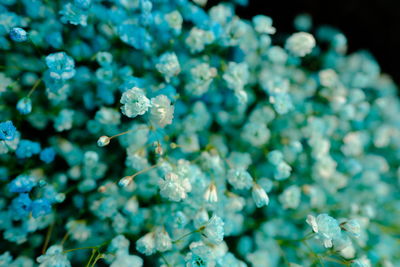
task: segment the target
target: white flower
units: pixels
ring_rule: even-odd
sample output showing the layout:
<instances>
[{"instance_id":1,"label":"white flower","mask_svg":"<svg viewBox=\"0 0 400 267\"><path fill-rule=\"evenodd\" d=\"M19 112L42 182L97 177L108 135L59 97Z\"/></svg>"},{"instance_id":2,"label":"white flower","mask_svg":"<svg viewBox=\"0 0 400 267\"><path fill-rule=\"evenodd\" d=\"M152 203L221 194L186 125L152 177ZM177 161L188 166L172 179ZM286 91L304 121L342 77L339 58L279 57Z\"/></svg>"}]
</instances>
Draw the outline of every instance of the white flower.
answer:
<instances>
[{"instance_id":1,"label":"white flower","mask_svg":"<svg viewBox=\"0 0 400 267\"><path fill-rule=\"evenodd\" d=\"M291 52L294 56L303 57L308 54L311 53L312 49L316 46L316 42L314 38L310 33L302 32L297 32L299 33L295 33L289 37L286 41L285 46L286 49Z\"/></svg>"},{"instance_id":2,"label":"white flower","mask_svg":"<svg viewBox=\"0 0 400 267\"><path fill-rule=\"evenodd\" d=\"M192 188L188 178L184 177L181 177L174 173L171 172L166 174L164 179L160 179L159 184L160 189L160 193L162 196L174 201L178 202L187 197L187 192L190 192Z\"/></svg>"},{"instance_id":3,"label":"white flower","mask_svg":"<svg viewBox=\"0 0 400 267\"><path fill-rule=\"evenodd\" d=\"M262 206L270 204L269 203L269 198L267 194L263 188L257 184L254 184L253 187L252 192L252 196L255 203L258 208L262 207Z\"/></svg>"},{"instance_id":4,"label":"white flower","mask_svg":"<svg viewBox=\"0 0 400 267\"><path fill-rule=\"evenodd\" d=\"M207 189L204 194L204 199L208 202L217 202L218 200L217 191L216 187L214 183L211 183Z\"/></svg>"},{"instance_id":5,"label":"white flower","mask_svg":"<svg viewBox=\"0 0 400 267\"><path fill-rule=\"evenodd\" d=\"M121 108L122 113L128 117L133 118L139 115L143 115L148 109L151 106L150 101L145 95L144 91L138 87L134 87L123 93L120 102L123 106Z\"/></svg>"},{"instance_id":6,"label":"white flower","mask_svg":"<svg viewBox=\"0 0 400 267\"><path fill-rule=\"evenodd\" d=\"M163 128L167 125L172 123L174 110L174 106L170 104L172 103L171 102L167 96L163 95L160 95L156 97L151 99L151 118L150 116L151 121L160 127Z\"/></svg>"}]
</instances>

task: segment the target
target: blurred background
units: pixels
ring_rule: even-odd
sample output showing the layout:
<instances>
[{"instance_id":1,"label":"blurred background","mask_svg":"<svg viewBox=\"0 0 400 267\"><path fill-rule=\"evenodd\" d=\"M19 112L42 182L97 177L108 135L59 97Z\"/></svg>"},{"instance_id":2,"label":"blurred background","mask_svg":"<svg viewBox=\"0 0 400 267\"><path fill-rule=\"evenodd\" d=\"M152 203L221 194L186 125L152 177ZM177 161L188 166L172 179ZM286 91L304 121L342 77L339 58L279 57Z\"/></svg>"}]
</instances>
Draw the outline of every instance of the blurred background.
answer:
<instances>
[{"instance_id":1,"label":"blurred background","mask_svg":"<svg viewBox=\"0 0 400 267\"><path fill-rule=\"evenodd\" d=\"M334 26L343 32L348 39L349 48L349 52L361 49L369 50L375 57L379 63L383 71L391 75L395 80L398 85L400 85L400 0L270 0L249 0L249 5L246 7L241 7L237 11L240 16L248 19L258 14L262 14L270 16L274 20L274 24L278 32L284 32L289 33L294 32L293 21L296 15L303 13L307 13L312 16L314 25L318 25L325 24ZM209 7L223 1L209 0Z\"/></svg>"}]
</instances>

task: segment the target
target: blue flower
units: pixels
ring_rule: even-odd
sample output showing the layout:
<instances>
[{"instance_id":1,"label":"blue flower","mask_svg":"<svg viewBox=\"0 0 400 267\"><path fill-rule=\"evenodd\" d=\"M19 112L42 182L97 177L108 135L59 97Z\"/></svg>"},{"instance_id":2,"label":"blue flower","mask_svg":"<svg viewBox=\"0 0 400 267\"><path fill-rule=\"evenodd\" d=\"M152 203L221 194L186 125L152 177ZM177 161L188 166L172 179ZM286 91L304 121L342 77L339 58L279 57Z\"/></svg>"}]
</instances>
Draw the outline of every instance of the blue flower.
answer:
<instances>
[{"instance_id":1,"label":"blue flower","mask_svg":"<svg viewBox=\"0 0 400 267\"><path fill-rule=\"evenodd\" d=\"M18 42L22 42L26 41L28 37L27 33L24 29L17 27L13 28L12 28L10 32L10 37L13 41Z\"/></svg>"},{"instance_id":2,"label":"blue flower","mask_svg":"<svg viewBox=\"0 0 400 267\"><path fill-rule=\"evenodd\" d=\"M61 17L61 21L64 23L69 23L73 25L76 25L87 26L87 18L88 16L86 8L90 7L88 6L86 7L85 3L82 2L84 1L74 1L79 3L78 4L78 5L70 3L66 3L63 7L63 9L59 12L62 16Z\"/></svg>"},{"instance_id":3,"label":"blue flower","mask_svg":"<svg viewBox=\"0 0 400 267\"><path fill-rule=\"evenodd\" d=\"M15 126L13 125L12 121L6 121L0 123L0 140L10 141L14 139L17 131Z\"/></svg>"},{"instance_id":4,"label":"blue flower","mask_svg":"<svg viewBox=\"0 0 400 267\"><path fill-rule=\"evenodd\" d=\"M32 212L32 216L35 218L45 215L51 212L51 206L50 202L46 199L44 198L40 198L42 199L37 199L32 202L31 206Z\"/></svg>"},{"instance_id":5,"label":"blue flower","mask_svg":"<svg viewBox=\"0 0 400 267\"><path fill-rule=\"evenodd\" d=\"M17 106L16 107L20 114L26 115L27 114L31 113L32 109L32 103L30 98L28 97L24 97L17 102Z\"/></svg>"},{"instance_id":6,"label":"blue flower","mask_svg":"<svg viewBox=\"0 0 400 267\"><path fill-rule=\"evenodd\" d=\"M9 187L9 191L15 193L26 193L31 191L34 186L36 186L37 182L36 182L35 178L29 175L22 174L18 176L15 179L10 182Z\"/></svg>"},{"instance_id":7,"label":"blue flower","mask_svg":"<svg viewBox=\"0 0 400 267\"><path fill-rule=\"evenodd\" d=\"M16 152L17 159L18 158L22 159L24 158L28 158L36 154L39 154L41 149L41 147L39 143L28 140L21 140L18 145Z\"/></svg>"},{"instance_id":8,"label":"blue flower","mask_svg":"<svg viewBox=\"0 0 400 267\"><path fill-rule=\"evenodd\" d=\"M75 64L73 59L64 52L59 52L48 55L46 58L46 64L49 69L50 77L56 80L67 80L72 78L75 74Z\"/></svg>"},{"instance_id":9,"label":"blue flower","mask_svg":"<svg viewBox=\"0 0 400 267\"><path fill-rule=\"evenodd\" d=\"M55 150L51 147L50 147L43 149L40 153L40 159L46 163L51 163L54 159L56 154Z\"/></svg>"},{"instance_id":10,"label":"blue flower","mask_svg":"<svg viewBox=\"0 0 400 267\"><path fill-rule=\"evenodd\" d=\"M131 24L123 24L118 27L118 32L121 39L121 40L137 49L141 50L148 49L152 40L152 38L145 28Z\"/></svg>"},{"instance_id":11,"label":"blue flower","mask_svg":"<svg viewBox=\"0 0 400 267\"><path fill-rule=\"evenodd\" d=\"M31 212L32 206L32 202L28 194L20 194L18 197L13 199L10 206L11 211L19 218L25 217L26 216Z\"/></svg>"}]
</instances>

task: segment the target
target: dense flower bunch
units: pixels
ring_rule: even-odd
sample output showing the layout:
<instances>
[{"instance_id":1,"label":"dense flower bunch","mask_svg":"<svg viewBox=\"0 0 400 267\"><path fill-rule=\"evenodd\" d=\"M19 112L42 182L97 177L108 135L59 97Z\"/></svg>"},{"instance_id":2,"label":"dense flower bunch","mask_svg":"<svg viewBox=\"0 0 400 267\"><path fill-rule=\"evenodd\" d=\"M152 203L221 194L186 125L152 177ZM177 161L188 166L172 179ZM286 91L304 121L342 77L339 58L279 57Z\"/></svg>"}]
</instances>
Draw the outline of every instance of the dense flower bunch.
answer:
<instances>
[{"instance_id":1,"label":"dense flower bunch","mask_svg":"<svg viewBox=\"0 0 400 267\"><path fill-rule=\"evenodd\" d=\"M308 15L299 15L295 21L296 34L288 35L277 32L270 17L261 14L248 21L235 16L235 6L247 4L242 0L236 0L204 9L207 0L81 0L56 1L35 0L1 0L0 5L0 188L0 266L110 266L117 267L156 266L219 267L330 266L400 266L400 193L400 103L395 85L366 50L347 55L347 38L337 29L325 26L314 29Z\"/></svg>"}]
</instances>

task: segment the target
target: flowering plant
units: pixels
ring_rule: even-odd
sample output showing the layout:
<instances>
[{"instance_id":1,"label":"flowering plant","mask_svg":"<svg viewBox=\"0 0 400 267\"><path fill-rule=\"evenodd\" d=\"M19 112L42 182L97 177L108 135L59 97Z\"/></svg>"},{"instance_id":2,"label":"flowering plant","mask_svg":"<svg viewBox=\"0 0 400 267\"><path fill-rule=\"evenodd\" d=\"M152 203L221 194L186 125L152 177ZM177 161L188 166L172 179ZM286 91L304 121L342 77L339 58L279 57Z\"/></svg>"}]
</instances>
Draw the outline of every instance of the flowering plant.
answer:
<instances>
[{"instance_id":1,"label":"flowering plant","mask_svg":"<svg viewBox=\"0 0 400 267\"><path fill-rule=\"evenodd\" d=\"M249 21L235 15L236 6L246 4L244 0L234 0L205 9L206 0L79 0L57 1L35 0L1 0L0 5L0 179L1 185L0 208L0 266L111 266L115 267L148 266L254 266L258 267L291 266L400 266L400 206L399 193L400 171L400 104L396 86L388 75L383 74L373 56L365 51L347 54L347 38L337 29L325 26L314 28L308 15L299 15L295 21L296 33L275 38L277 32L270 17L259 14Z\"/></svg>"}]
</instances>

